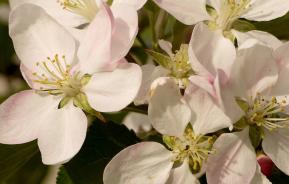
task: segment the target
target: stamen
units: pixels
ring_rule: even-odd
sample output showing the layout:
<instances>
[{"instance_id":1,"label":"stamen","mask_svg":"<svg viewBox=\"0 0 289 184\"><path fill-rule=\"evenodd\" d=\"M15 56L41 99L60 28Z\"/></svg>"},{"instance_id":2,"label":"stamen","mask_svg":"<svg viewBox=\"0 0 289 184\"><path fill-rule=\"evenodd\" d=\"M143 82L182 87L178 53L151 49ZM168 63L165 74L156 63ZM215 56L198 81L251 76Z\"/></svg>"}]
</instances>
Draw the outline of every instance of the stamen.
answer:
<instances>
[{"instance_id":1,"label":"stamen","mask_svg":"<svg viewBox=\"0 0 289 184\"><path fill-rule=\"evenodd\" d=\"M288 127L289 123L289 118L285 117L282 117L281 113L283 112L287 101L286 97L283 99L278 101L276 97L272 97L271 100L267 100L262 97L261 94L258 93L252 105L248 105L250 106L246 114L249 124L255 124L260 127L263 127L271 131L272 131L278 128L284 128Z\"/></svg>"},{"instance_id":2,"label":"stamen","mask_svg":"<svg viewBox=\"0 0 289 184\"><path fill-rule=\"evenodd\" d=\"M164 141L167 145L172 151L175 155L174 162L181 163L185 160L188 159L191 167L196 173L202 166L203 162L207 159L209 154L212 154L216 151L212 149L213 142L214 142L212 137L194 134L193 130L189 125L186 129L184 134L182 138L175 137L171 136L164 136Z\"/></svg>"},{"instance_id":3,"label":"stamen","mask_svg":"<svg viewBox=\"0 0 289 184\"><path fill-rule=\"evenodd\" d=\"M70 71L70 65L67 65L67 63L65 59L65 56L62 56L62 60L60 60L58 54L55 54L52 60L50 57L45 58L48 60L40 62L37 62L36 65L39 69L39 71L44 72L41 74L39 74L35 72L34 71L33 76L35 76L34 82L40 84L41 86L39 91L53 95L58 95L62 94L66 96L72 97L76 95L80 92L82 86L81 81L82 79L79 72L75 74L72 75Z\"/></svg>"},{"instance_id":4,"label":"stamen","mask_svg":"<svg viewBox=\"0 0 289 184\"><path fill-rule=\"evenodd\" d=\"M89 21L92 21L98 11L98 7L95 1L96 0L57 0L57 1L63 8L64 9L69 11L72 13L77 14L84 17Z\"/></svg>"}]
</instances>

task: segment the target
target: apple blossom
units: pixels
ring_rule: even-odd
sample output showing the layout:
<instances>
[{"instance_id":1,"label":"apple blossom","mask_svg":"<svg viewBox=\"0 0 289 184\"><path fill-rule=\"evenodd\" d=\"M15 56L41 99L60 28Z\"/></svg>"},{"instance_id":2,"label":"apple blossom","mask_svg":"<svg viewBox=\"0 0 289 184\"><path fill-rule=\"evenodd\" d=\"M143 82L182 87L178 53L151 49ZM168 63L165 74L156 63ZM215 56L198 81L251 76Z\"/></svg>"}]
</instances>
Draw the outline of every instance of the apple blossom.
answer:
<instances>
[{"instance_id":1,"label":"apple blossom","mask_svg":"<svg viewBox=\"0 0 289 184\"><path fill-rule=\"evenodd\" d=\"M240 49L236 60L232 68L231 76L228 82L229 87L226 95L232 95L236 97L236 100L245 114L242 120L236 123L236 129L242 128L243 136L236 139L235 143L228 147L224 147L227 141L221 141L219 149L224 151L215 154L210 158L211 160L208 165L210 169L219 168L219 172L226 173L222 178L217 174L208 174L208 181L224 180L225 181L244 179L239 174L256 167L253 165L246 165L246 169L238 168L232 163L236 162L243 162L244 159L253 158L256 160L256 153L252 146L257 147L262 144L263 151L269 156L277 167L285 173L289 173L288 165L283 161L289 159L289 153L286 148L288 143L288 126L287 103L288 86L285 85L288 78L288 62L287 55L288 43L274 50L263 45L256 44L249 48ZM244 144L251 149L245 154L235 154L230 157L224 157L224 153L230 154L236 151L240 152L240 149L234 148ZM213 162L223 158L225 164L218 165ZM231 170L235 171L239 175L234 174ZM249 183L249 179L248 181L241 183ZM227 104L232 102L223 102ZM230 133L226 136L232 136ZM226 163L231 163L227 166Z\"/></svg>"},{"instance_id":2,"label":"apple blossom","mask_svg":"<svg viewBox=\"0 0 289 184\"><path fill-rule=\"evenodd\" d=\"M160 100L158 102L150 104L157 106L153 109L158 112L151 112L151 107L149 107L149 114L154 113L154 117L150 117L154 128L163 135L163 141L166 147L159 143L151 142L144 142L128 147L115 156L106 167L104 174L104 184L143 183L169 184L180 183L198 183L196 174L200 174L203 169L211 174L216 173L217 167L213 172L207 167L211 164L221 165L224 164L223 159L215 160L209 164L210 157L225 149L217 149L219 141L229 147L238 140L239 134L231 137L222 136L216 140L217 145L214 147L215 136L207 135L229 125L225 124L230 122L220 109L216 106L208 93L204 90L195 86L192 86L186 90L184 99L181 95L178 87L173 80L167 79L168 81L164 82L156 87L152 99L153 103L155 98ZM253 167L238 175L243 179L239 181L252 180L256 169ZM233 163L237 168L245 169L248 160L256 168L256 161L254 153L253 156L240 161L241 165ZM253 147L248 148L246 144L239 141L243 144L237 144L236 149L239 155L243 155L249 151L253 151ZM248 136L248 129L247 133L243 133L242 136ZM221 172L219 177L223 176ZM237 148L241 145L241 149Z\"/></svg>"},{"instance_id":3,"label":"apple blossom","mask_svg":"<svg viewBox=\"0 0 289 184\"><path fill-rule=\"evenodd\" d=\"M275 19L284 15L288 12L289 8L289 0L223 0L159 0L154 0L154 2L167 11L183 23L188 25L192 25L197 23L201 21L206 21L206 22L212 30L222 30L225 36L231 39L235 38L231 31L233 29L233 25L238 19L243 18L250 20L257 21L267 21ZM206 7L208 4L210 7Z\"/></svg>"},{"instance_id":4,"label":"apple blossom","mask_svg":"<svg viewBox=\"0 0 289 184\"><path fill-rule=\"evenodd\" d=\"M16 52L21 61L21 70L24 78L32 89L15 94L0 105L0 142L6 144L18 144L28 142L37 139L44 164L55 164L68 161L79 151L85 138L87 127L87 119L82 109L91 113L119 111L130 103L136 95L141 81L141 69L135 64L129 63L118 54L124 50L111 50L110 46L112 39L112 29L115 23L114 18L109 8L104 3L93 21L87 28L87 34L82 40L78 47L75 39L40 7L32 4L24 4L16 7L12 12L10 18L10 35L13 41ZM117 62L111 59L112 54L119 56Z\"/></svg>"}]
</instances>

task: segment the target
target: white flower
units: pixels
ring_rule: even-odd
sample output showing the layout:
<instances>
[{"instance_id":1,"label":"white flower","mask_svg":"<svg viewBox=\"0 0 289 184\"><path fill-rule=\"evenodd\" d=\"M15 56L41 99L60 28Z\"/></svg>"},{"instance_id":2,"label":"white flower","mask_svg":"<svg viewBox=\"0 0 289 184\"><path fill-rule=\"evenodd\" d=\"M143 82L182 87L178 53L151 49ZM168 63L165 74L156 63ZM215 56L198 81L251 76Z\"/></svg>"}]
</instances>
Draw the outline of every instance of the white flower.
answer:
<instances>
[{"instance_id":1,"label":"white flower","mask_svg":"<svg viewBox=\"0 0 289 184\"><path fill-rule=\"evenodd\" d=\"M122 123L129 129L134 131L140 138L141 136L141 135L146 133L150 131L152 128L150 121L147 115L133 112L131 112L127 114Z\"/></svg>"},{"instance_id":2,"label":"white flower","mask_svg":"<svg viewBox=\"0 0 289 184\"><path fill-rule=\"evenodd\" d=\"M163 138L164 142L169 149L158 143L150 142L145 142L134 145L127 148L122 151L116 156L112 160L107 166L104 173L104 183L109 184L148 183L157 184L168 183L166 184L185 183L198 183L197 176L192 174L192 171L199 174L206 164L207 159L214 151L212 147L215 138L205 135L227 126L226 122L227 118L223 114L213 102L207 92L199 88L193 88L187 89L185 96L186 102L180 93L179 89L174 80L168 79L165 82L157 86L152 97L152 102L149 107L149 116L155 129L164 135ZM112 175L116 177L109 177Z\"/></svg>"},{"instance_id":3,"label":"white flower","mask_svg":"<svg viewBox=\"0 0 289 184\"><path fill-rule=\"evenodd\" d=\"M289 8L289 0L206 0L154 0L154 2L167 11L183 23L188 25L192 25L197 23L201 21L207 21L207 22L211 29L216 30L221 29L225 36L232 38L231 31L233 23L240 18L244 18L249 20L258 21L268 21L280 17L284 15L288 12ZM213 8L205 8L207 4Z\"/></svg>"},{"instance_id":4,"label":"white flower","mask_svg":"<svg viewBox=\"0 0 289 184\"><path fill-rule=\"evenodd\" d=\"M120 56L117 61L111 60L111 54L119 55L122 50L111 50L110 46L112 39L112 28L114 24L114 18L104 3L94 20L87 29L87 33L78 47L75 40L70 34L39 7L31 4L23 4L13 10L10 17L10 32L17 54L21 61L21 72L32 90L27 90L14 95L0 105L0 143L15 144L23 143L37 139L44 164L57 164L71 159L80 149L85 138L87 127L87 118L80 108L75 107L75 105L84 108L90 106L97 111L104 112L118 111L125 107L135 98L141 82L141 71L138 65L128 63Z\"/></svg>"},{"instance_id":5,"label":"white flower","mask_svg":"<svg viewBox=\"0 0 289 184\"><path fill-rule=\"evenodd\" d=\"M244 160L252 157L256 160L255 151L252 146L262 145L263 151L270 157L277 167L285 173L289 175L289 169L288 164L283 161L289 159L288 142L289 138L288 119L288 101L287 96L289 92L288 84L288 42L274 51L264 45L256 44L251 47L240 50L233 66L230 79L228 83L229 87L225 90L226 94L220 95L223 97L233 95L239 103L240 107L245 113L243 118L245 129L241 132L242 136L238 136L231 145L225 146L227 143L219 138L215 145L219 145L219 149L224 151L215 154L209 159L213 159L209 163L207 167L213 170L217 168L219 173L224 173L223 177L212 173L207 175L209 182L219 180L229 181L233 179L235 181L242 181L241 183L249 183L249 180L243 182L244 178L235 175L241 173L245 174L249 169L256 168L248 161L245 169L232 163L246 162ZM234 152L239 153L241 148L236 148L245 144L251 151L246 151L246 154L233 154ZM224 159L222 165L214 164L214 161ZM254 138L249 139L249 129L254 134ZM247 178L252 178L252 174L247 173ZM224 156L225 152L227 154L233 153L231 156ZM224 100L225 105L232 103ZM223 136L234 136L228 134ZM217 144L218 140L221 143ZM265 183L269 181L264 180ZM233 108L229 106L227 108Z\"/></svg>"}]
</instances>

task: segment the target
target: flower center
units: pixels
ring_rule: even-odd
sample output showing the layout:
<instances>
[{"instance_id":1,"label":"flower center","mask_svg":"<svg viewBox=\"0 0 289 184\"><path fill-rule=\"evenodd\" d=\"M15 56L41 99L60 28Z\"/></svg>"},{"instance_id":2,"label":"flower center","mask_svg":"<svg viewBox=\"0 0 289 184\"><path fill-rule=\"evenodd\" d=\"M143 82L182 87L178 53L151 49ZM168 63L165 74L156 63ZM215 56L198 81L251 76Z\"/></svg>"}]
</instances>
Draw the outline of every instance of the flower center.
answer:
<instances>
[{"instance_id":1,"label":"flower center","mask_svg":"<svg viewBox=\"0 0 289 184\"><path fill-rule=\"evenodd\" d=\"M82 84L83 86L82 81L83 77L79 77L80 73L72 74L71 70L71 66L66 63L66 61L65 56L61 56L61 60L57 54L52 58L48 57L46 61L38 62L37 61L36 65L39 69L40 74L36 72L33 74L35 78L33 81L41 85L39 92L47 92L48 94L55 95L63 95L66 97L74 97L81 92Z\"/></svg>"},{"instance_id":2,"label":"flower center","mask_svg":"<svg viewBox=\"0 0 289 184\"><path fill-rule=\"evenodd\" d=\"M209 9L209 13L213 19L213 20L208 22L209 27L213 30L221 29L224 33L224 35L230 37L231 31L230 31L233 24L238 18L240 18L243 13L249 9L251 0L224 0L221 6L221 8L219 14L213 9Z\"/></svg>"},{"instance_id":3,"label":"flower center","mask_svg":"<svg viewBox=\"0 0 289 184\"><path fill-rule=\"evenodd\" d=\"M213 141L214 143L214 138L209 136L198 135L194 134L193 130L192 128L188 126L185 131L184 135L181 138L172 136L163 136L163 139L167 146L175 153L175 157L173 161L176 163L182 163L185 159L189 160L189 163L190 167L194 173L197 173L202 167L203 162L208 158L208 155L214 153L214 150L212 149Z\"/></svg>"},{"instance_id":4,"label":"flower center","mask_svg":"<svg viewBox=\"0 0 289 184\"><path fill-rule=\"evenodd\" d=\"M178 49L172 58L171 58L172 60L169 65L170 75L174 77L177 81L180 87L185 87L188 82L188 78L195 73L193 70L191 65L189 61L188 50L188 45L186 44L182 44L179 50Z\"/></svg>"},{"instance_id":5,"label":"flower center","mask_svg":"<svg viewBox=\"0 0 289 184\"><path fill-rule=\"evenodd\" d=\"M78 15L82 16L88 20L88 21L92 21L98 11L98 7L95 1L96 0L57 0L63 8L64 9Z\"/></svg>"},{"instance_id":6,"label":"flower center","mask_svg":"<svg viewBox=\"0 0 289 184\"><path fill-rule=\"evenodd\" d=\"M249 124L254 125L254 124L258 126L259 127L263 127L269 130L270 131L272 131L278 128L283 128L288 127L289 118L287 117L283 117L282 113L287 102L287 98L285 97L281 100L277 100L277 98L273 97L269 100L266 99L259 94L257 94L257 96L253 102L252 105L249 105L246 112L246 117Z\"/></svg>"}]
</instances>

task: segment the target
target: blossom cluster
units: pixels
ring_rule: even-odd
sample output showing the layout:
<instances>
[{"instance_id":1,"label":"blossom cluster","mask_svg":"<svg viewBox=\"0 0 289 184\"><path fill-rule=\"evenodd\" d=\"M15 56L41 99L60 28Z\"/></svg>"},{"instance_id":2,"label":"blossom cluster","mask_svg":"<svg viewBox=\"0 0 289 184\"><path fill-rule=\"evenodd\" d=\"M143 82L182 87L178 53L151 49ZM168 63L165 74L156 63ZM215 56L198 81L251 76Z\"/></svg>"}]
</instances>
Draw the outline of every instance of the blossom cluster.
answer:
<instances>
[{"instance_id":1,"label":"blossom cluster","mask_svg":"<svg viewBox=\"0 0 289 184\"><path fill-rule=\"evenodd\" d=\"M119 112L133 102L135 106L148 106L147 114L132 116L130 125L137 134L155 131L163 139L157 142L144 139L140 143L127 147L115 156L107 165L103 174L103 184L199 184L198 178L205 173L208 184L229 184L233 183L252 184L266 184L271 182L261 172L257 159L259 154L266 154L282 172L289 175L289 131L288 127L289 119L289 83L289 42L283 42L267 32L257 30L243 31L236 28L236 24L245 20L256 21L269 21L285 15L289 10L289 0L152 0L155 4L187 26L193 27L189 43L184 42L175 50L176 46L164 39L159 39L155 49L144 48L155 62L141 66L127 61L126 57L134 43L138 32L138 12L147 2L143 0L10 0L11 11L9 19L9 33L20 61L20 69L23 77L31 89L14 94L0 105L0 144L20 144L37 140L43 164L52 165L69 162L80 150L84 142L89 124L87 113L105 122L102 113Z\"/></svg>"}]
</instances>

